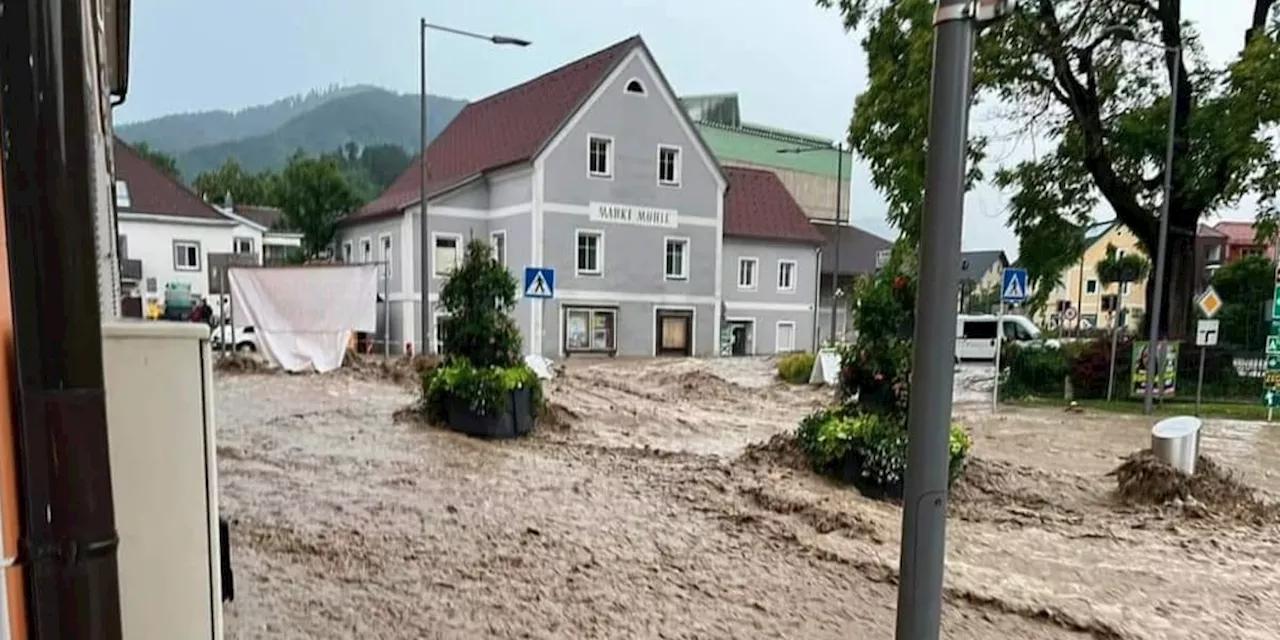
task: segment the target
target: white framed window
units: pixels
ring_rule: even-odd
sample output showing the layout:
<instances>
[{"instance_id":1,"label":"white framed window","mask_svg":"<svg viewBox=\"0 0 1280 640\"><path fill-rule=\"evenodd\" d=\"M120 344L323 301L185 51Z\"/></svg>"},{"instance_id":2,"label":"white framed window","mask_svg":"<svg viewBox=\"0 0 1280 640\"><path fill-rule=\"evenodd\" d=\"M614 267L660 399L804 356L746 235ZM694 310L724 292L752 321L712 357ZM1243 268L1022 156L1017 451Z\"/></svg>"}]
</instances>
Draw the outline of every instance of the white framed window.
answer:
<instances>
[{"instance_id":1,"label":"white framed window","mask_svg":"<svg viewBox=\"0 0 1280 640\"><path fill-rule=\"evenodd\" d=\"M638 95L642 96L647 94L643 83L638 78L630 78L625 86L625 92L629 94Z\"/></svg>"},{"instance_id":2,"label":"white framed window","mask_svg":"<svg viewBox=\"0 0 1280 640\"><path fill-rule=\"evenodd\" d=\"M689 246L690 242L688 238L666 237L664 241L664 277L668 280L688 280L689 262Z\"/></svg>"},{"instance_id":3,"label":"white framed window","mask_svg":"<svg viewBox=\"0 0 1280 640\"><path fill-rule=\"evenodd\" d=\"M115 199L117 208L131 208L131 197L127 181L122 180L116 180L115 185Z\"/></svg>"},{"instance_id":4,"label":"white framed window","mask_svg":"<svg viewBox=\"0 0 1280 640\"><path fill-rule=\"evenodd\" d=\"M779 260L777 272L777 291L790 292L796 291L796 281L797 261L791 260Z\"/></svg>"},{"instance_id":5,"label":"white framed window","mask_svg":"<svg viewBox=\"0 0 1280 640\"><path fill-rule=\"evenodd\" d=\"M394 254L392 236L389 234L379 234L380 260L384 263L383 268L385 269L386 277L390 278L392 274L392 267Z\"/></svg>"},{"instance_id":6,"label":"white framed window","mask_svg":"<svg viewBox=\"0 0 1280 640\"><path fill-rule=\"evenodd\" d=\"M174 269L180 271L199 271L201 268L201 247L199 242L195 241L176 240L173 242L174 256Z\"/></svg>"},{"instance_id":7,"label":"white framed window","mask_svg":"<svg viewBox=\"0 0 1280 640\"><path fill-rule=\"evenodd\" d=\"M1086 281L1085 290L1087 294L1096 294L1098 289L1098 285L1097 280L1090 279Z\"/></svg>"},{"instance_id":8,"label":"white framed window","mask_svg":"<svg viewBox=\"0 0 1280 640\"><path fill-rule=\"evenodd\" d=\"M616 336L616 309L604 308L566 307L565 311L563 344L565 353L582 352L615 352Z\"/></svg>"},{"instance_id":9,"label":"white framed window","mask_svg":"<svg viewBox=\"0 0 1280 640\"><path fill-rule=\"evenodd\" d=\"M255 243L253 238L241 237L233 237L233 253L240 254L253 254L255 251Z\"/></svg>"},{"instance_id":10,"label":"white framed window","mask_svg":"<svg viewBox=\"0 0 1280 640\"><path fill-rule=\"evenodd\" d=\"M673 145L658 145L657 168L658 183L663 186L679 186L681 179L681 148Z\"/></svg>"},{"instance_id":11,"label":"white framed window","mask_svg":"<svg viewBox=\"0 0 1280 640\"><path fill-rule=\"evenodd\" d=\"M603 237L603 232L594 230L576 230L576 253L575 268L576 274L597 276L602 274L604 244Z\"/></svg>"},{"instance_id":12,"label":"white framed window","mask_svg":"<svg viewBox=\"0 0 1280 640\"><path fill-rule=\"evenodd\" d=\"M438 277L450 275L461 263L463 250L461 234L443 233L433 233L433 246L432 265L433 273Z\"/></svg>"},{"instance_id":13,"label":"white framed window","mask_svg":"<svg viewBox=\"0 0 1280 640\"><path fill-rule=\"evenodd\" d=\"M882 249L876 251L875 258L875 268L879 269L888 264L891 257L891 250L887 249Z\"/></svg>"},{"instance_id":14,"label":"white framed window","mask_svg":"<svg viewBox=\"0 0 1280 640\"><path fill-rule=\"evenodd\" d=\"M360 240L360 259L362 263L369 263L374 261L373 246L373 240L367 237Z\"/></svg>"},{"instance_id":15,"label":"white framed window","mask_svg":"<svg viewBox=\"0 0 1280 640\"><path fill-rule=\"evenodd\" d=\"M1131 288L1132 282L1124 282L1121 286L1121 295L1125 296L1129 296L1131 293Z\"/></svg>"},{"instance_id":16,"label":"white framed window","mask_svg":"<svg viewBox=\"0 0 1280 640\"><path fill-rule=\"evenodd\" d=\"M738 289L753 290L757 288L757 283L758 259L750 257L743 257L738 260L737 278Z\"/></svg>"},{"instance_id":17,"label":"white framed window","mask_svg":"<svg viewBox=\"0 0 1280 640\"><path fill-rule=\"evenodd\" d=\"M494 259L499 263L506 266L507 262L506 251L506 230L491 231L490 238L490 242Z\"/></svg>"},{"instance_id":18,"label":"white framed window","mask_svg":"<svg viewBox=\"0 0 1280 640\"><path fill-rule=\"evenodd\" d=\"M776 332L775 351L779 353L791 352L795 350L795 343L796 323L792 321L779 321L776 325Z\"/></svg>"},{"instance_id":19,"label":"white framed window","mask_svg":"<svg viewBox=\"0 0 1280 640\"><path fill-rule=\"evenodd\" d=\"M450 315L444 312L435 312L433 316L433 325L432 329L434 354L444 355L444 333L442 320Z\"/></svg>"},{"instance_id":20,"label":"white framed window","mask_svg":"<svg viewBox=\"0 0 1280 640\"><path fill-rule=\"evenodd\" d=\"M342 246L342 259L344 263L349 264L353 263L353 245L352 241L345 241Z\"/></svg>"},{"instance_id":21,"label":"white framed window","mask_svg":"<svg viewBox=\"0 0 1280 640\"><path fill-rule=\"evenodd\" d=\"M614 148L614 139L611 137L593 134L588 135L588 176L599 178L612 178L613 174Z\"/></svg>"}]
</instances>

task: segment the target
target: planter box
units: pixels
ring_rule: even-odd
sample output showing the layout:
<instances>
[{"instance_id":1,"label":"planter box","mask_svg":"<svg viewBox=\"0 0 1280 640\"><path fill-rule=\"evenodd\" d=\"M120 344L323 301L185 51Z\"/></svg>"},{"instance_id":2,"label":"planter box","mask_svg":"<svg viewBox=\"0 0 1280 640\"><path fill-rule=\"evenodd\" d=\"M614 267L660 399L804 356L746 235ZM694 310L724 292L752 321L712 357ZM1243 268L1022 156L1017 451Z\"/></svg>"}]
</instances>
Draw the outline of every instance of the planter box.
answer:
<instances>
[{"instance_id":1,"label":"planter box","mask_svg":"<svg viewBox=\"0 0 1280 640\"><path fill-rule=\"evenodd\" d=\"M466 403L459 401L451 404L448 408L448 429L469 435L486 438L510 438L524 435L532 431L535 425L535 416L533 415L530 389L518 389L511 392L507 402L494 413L487 415L479 415L472 411Z\"/></svg>"},{"instance_id":2,"label":"planter box","mask_svg":"<svg viewBox=\"0 0 1280 640\"><path fill-rule=\"evenodd\" d=\"M880 485L868 478L862 476L863 457L856 454L847 455L836 470L836 474L840 481L853 487L866 497L878 500L902 500L904 493L905 478L888 486ZM953 486L955 481L963 472L968 459L964 458L952 459L949 464L948 473L948 487Z\"/></svg>"}]
</instances>

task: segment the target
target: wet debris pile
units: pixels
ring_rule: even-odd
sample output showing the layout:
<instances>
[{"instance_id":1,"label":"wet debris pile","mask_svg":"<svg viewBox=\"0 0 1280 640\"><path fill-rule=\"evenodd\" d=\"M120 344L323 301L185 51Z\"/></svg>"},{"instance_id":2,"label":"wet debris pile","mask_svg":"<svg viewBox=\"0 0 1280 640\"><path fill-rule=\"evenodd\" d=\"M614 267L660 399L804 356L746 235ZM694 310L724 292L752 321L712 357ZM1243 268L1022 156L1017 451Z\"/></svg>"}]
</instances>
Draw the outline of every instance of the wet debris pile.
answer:
<instances>
[{"instance_id":1,"label":"wet debris pile","mask_svg":"<svg viewBox=\"0 0 1280 640\"><path fill-rule=\"evenodd\" d=\"M1223 516L1258 522L1272 521L1280 517L1280 505L1268 502L1258 496L1254 489L1243 483L1229 470L1223 468L1206 456L1198 457L1195 475L1188 475L1157 459L1150 449L1143 449L1127 456L1120 466L1107 475L1117 478L1115 497L1122 504L1129 506L1157 506L1181 508L1185 514L1194 517Z\"/></svg>"},{"instance_id":2,"label":"wet debris pile","mask_svg":"<svg viewBox=\"0 0 1280 640\"><path fill-rule=\"evenodd\" d=\"M215 357L213 366L214 370L223 373L240 374L272 373L272 367L265 361L250 353L230 352Z\"/></svg>"},{"instance_id":3,"label":"wet debris pile","mask_svg":"<svg viewBox=\"0 0 1280 640\"><path fill-rule=\"evenodd\" d=\"M748 445L738 459L739 463L754 465L772 466L800 470L809 470L809 463L797 445L794 433L784 432L775 435L767 441L761 442L754 442Z\"/></svg>"},{"instance_id":4,"label":"wet debris pile","mask_svg":"<svg viewBox=\"0 0 1280 640\"><path fill-rule=\"evenodd\" d=\"M344 360L342 370L361 379L385 381L401 385L420 386L423 373L440 366L441 360L438 356L418 355L410 357L386 357L349 352Z\"/></svg>"},{"instance_id":5,"label":"wet debris pile","mask_svg":"<svg viewBox=\"0 0 1280 640\"><path fill-rule=\"evenodd\" d=\"M689 397L723 399L741 398L747 390L712 373L701 369L693 369L677 372L663 372L656 377L657 386L669 390L679 397Z\"/></svg>"},{"instance_id":6,"label":"wet debris pile","mask_svg":"<svg viewBox=\"0 0 1280 640\"><path fill-rule=\"evenodd\" d=\"M579 413L569 408L560 402L548 399L537 416L538 427L558 431L566 431L573 427L581 417Z\"/></svg>"}]
</instances>

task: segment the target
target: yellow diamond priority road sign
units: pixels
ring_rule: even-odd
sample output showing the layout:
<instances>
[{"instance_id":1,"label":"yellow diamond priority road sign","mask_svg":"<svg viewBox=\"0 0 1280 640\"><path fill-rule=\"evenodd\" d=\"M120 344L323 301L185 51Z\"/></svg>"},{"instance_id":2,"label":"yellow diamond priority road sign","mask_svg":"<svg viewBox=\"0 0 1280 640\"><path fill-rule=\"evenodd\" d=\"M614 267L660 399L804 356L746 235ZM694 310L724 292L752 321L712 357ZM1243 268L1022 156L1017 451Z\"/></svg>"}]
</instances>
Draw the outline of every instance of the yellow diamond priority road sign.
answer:
<instances>
[{"instance_id":1,"label":"yellow diamond priority road sign","mask_svg":"<svg viewBox=\"0 0 1280 640\"><path fill-rule=\"evenodd\" d=\"M1223 301L1211 284L1196 299L1197 306L1205 318L1212 318L1223 307Z\"/></svg>"}]
</instances>

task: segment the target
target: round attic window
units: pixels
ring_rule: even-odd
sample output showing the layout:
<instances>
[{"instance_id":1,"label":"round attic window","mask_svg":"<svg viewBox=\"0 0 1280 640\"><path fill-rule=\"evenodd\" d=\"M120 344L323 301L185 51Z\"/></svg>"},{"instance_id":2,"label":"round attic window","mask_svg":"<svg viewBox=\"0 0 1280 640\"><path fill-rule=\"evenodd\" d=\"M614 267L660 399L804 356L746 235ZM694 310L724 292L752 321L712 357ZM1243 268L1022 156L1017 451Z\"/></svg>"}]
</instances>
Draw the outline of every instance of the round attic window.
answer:
<instances>
[{"instance_id":1,"label":"round attic window","mask_svg":"<svg viewBox=\"0 0 1280 640\"><path fill-rule=\"evenodd\" d=\"M625 89L628 93L644 95L646 92L643 84L637 79L630 79L626 85Z\"/></svg>"}]
</instances>

